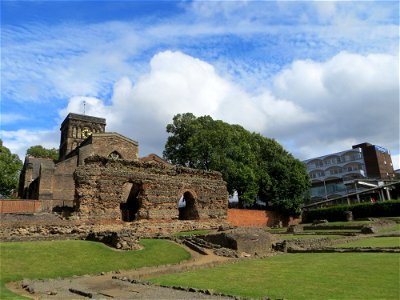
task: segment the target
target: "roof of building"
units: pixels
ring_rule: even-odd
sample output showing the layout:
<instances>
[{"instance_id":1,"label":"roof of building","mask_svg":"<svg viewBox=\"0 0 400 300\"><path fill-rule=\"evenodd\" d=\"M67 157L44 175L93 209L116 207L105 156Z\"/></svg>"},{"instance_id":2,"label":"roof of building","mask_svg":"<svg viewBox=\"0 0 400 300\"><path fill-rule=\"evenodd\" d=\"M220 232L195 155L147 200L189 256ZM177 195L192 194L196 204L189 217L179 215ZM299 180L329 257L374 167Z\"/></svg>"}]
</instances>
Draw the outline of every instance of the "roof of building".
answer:
<instances>
[{"instance_id":1,"label":"roof of building","mask_svg":"<svg viewBox=\"0 0 400 300\"><path fill-rule=\"evenodd\" d=\"M61 129L63 127L65 123L66 123L71 119L79 120L83 121L87 121L91 122L100 123L105 125L106 123L106 119L104 118L95 117L86 115L77 114L73 113L69 113L62 123L61 125Z\"/></svg>"},{"instance_id":2,"label":"roof of building","mask_svg":"<svg viewBox=\"0 0 400 300\"><path fill-rule=\"evenodd\" d=\"M170 163L159 156L156 154L152 153L148 155L139 159L140 161L145 162L154 161L160 163L166 164L167 165L171 165Z\"/></svg>"}]
</instances>

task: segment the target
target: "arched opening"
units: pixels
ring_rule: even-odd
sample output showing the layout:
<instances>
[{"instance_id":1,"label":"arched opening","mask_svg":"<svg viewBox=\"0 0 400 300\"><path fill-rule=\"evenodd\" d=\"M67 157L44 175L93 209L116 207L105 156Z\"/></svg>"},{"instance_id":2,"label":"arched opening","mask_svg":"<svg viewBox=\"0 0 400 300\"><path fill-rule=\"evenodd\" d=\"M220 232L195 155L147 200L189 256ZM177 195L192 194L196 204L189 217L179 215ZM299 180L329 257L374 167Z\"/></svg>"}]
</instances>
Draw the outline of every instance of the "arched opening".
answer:
<instances>
[{"instance_id":1,"label":"arched opening","mask_svg":"<svg viewBox=\"0 0 400 300\"><path fill-rule=\"evenodd\" d=\"M117 151L115 151L111 152L108 156L110 158L115 160L117 159L121 159L123 158L121 154Z\"/></svg>"},{"instance_id":2,"label":"arched opening","mask_svg":"<svg viewBox=\"0 0 400 300\"><path fill-rule=\"evenodd\" d=\"M196 203L194 196L189 192L185 192L180 199L178 203L179 215L179 220L192 220L199 219L199 215L197 210Z\"/></svg>"},{"instance_id":3,"label":"arched opening","mask_svg":"<svg viewBox=\"0 0 400 300\"><path fill-rule=\"evenodd\" d=\"M122 199L127 199L126 202L120 203L121 215L121 220L128 222L134 221L137 217L138 212L141 207L141 203L140 194L142 190L142 185L137 183L128 183L124 185L123 190Z\"/></svg>"}]
</instances>

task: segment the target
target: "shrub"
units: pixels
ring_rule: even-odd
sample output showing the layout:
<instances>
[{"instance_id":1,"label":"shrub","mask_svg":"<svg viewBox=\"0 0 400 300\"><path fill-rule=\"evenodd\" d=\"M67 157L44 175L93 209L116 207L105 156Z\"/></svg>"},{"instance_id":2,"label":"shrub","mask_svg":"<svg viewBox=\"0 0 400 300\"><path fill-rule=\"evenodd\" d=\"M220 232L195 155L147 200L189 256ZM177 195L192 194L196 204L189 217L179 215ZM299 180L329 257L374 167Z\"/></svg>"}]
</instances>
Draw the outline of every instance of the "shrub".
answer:
<instances>
[{"instance_id":1,"label":"shrub","mask_svg":"<svg viewBox=\"0 0 400 300\"><path fill-rule=\"evenodd\" d=\"M346 221L346 211L352 211L354 218L381 217L385 217L400 216L400 200L391 200L387 201L372 203L362 203L350 205L343 205L324 208L307 211L303 212L303 222L311 222L314 220L326 219L329 221Z\"/></svg>"},{"instance_id":2,"label":"shrub","mask_svg":"<svg viewBox=\"0 0 400 300\"><path fill-rule=\"evenodd\" d=\"M378 217L391 217L400 215L400 200L393 200L389 201L380 202L372 203L363 203L354 205L351 209L353 213L354 218Z\"/></svg>"}]
</instances>

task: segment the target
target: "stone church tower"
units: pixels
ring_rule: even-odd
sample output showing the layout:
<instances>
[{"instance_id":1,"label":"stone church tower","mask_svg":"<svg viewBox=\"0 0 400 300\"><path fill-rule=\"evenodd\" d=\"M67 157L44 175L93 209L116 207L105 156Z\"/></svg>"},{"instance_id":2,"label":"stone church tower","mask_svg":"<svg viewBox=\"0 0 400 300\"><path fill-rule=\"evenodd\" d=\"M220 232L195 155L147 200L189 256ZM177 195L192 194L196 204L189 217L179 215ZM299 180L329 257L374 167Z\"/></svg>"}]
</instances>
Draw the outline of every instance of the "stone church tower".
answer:
<instances>
[{"instance_id":1,"label":"stone church tower","mask_svg":"<svg viewBox=\"0 0 400 300\"><path fill-rule=\"evenodd\" d=\"M100 118L89 116L71 113L70 112L61 125L60 132L61 130L61 137L59 151L60 156L59 157L60 161L64 160L70 152L77 148L87 137L93 133L105 133L106 120L104 118Z\"/></svg>"}]
</instances>

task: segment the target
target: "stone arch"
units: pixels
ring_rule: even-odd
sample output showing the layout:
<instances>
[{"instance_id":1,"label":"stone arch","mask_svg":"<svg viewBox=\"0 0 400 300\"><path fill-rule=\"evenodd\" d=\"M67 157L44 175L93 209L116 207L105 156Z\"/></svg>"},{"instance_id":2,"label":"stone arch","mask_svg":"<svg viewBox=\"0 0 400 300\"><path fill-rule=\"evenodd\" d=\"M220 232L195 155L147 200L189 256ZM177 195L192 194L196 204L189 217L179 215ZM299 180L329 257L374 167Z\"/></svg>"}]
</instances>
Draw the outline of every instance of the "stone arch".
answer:
<instances>
[{"instance_id":1,"label":"stone arch","mask_svg":"<svg viewBox=\"0 0 400 300\"><path fill-rule=\"evenodd\" d=\"M123 185L122 189L122 193L121 200L124 201L120 203L121 217L122 221L130 222L136 220L140 209L142 204L141 194L143 190L143 185L140 183L136 183L128 182Z\"/></svg>"},{"instance_id":2,"label":"stone arch","mask_svg":"<svg viewBox=\"0 0 400 300\"><path fill-rule=\"evenodd\" d=\"M179 217L178 215L179 220L195 220L199 219L199 215L198 211L196 198L197 198L196 194L192 191L185 191L181 196L179 199L178 203Z\"/></svg>"}]
</instances>

